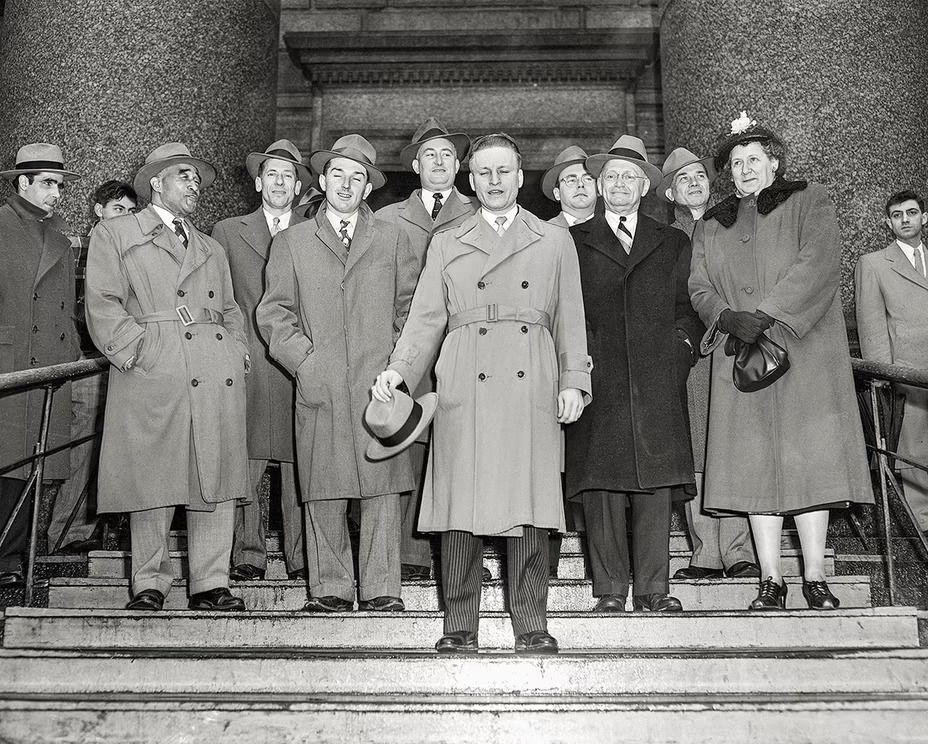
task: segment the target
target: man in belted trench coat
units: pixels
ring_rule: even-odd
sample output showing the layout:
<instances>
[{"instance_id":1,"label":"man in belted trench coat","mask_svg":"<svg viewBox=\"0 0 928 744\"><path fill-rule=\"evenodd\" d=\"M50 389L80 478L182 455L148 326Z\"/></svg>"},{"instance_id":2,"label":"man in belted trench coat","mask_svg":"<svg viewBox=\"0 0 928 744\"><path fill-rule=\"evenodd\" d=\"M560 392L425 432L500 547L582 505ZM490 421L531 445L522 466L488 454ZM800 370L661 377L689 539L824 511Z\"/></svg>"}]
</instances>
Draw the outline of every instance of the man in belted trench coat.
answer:
<instances>
[{"instance_id":1,"label":"man in belted trench coat","mask_svg":"<svg viewBox=\"0 0 928 744\"><path fill-rule=\"evenodd\" d=\"M405 200L382 208L375 213L376 217L393 223L405 232L416 255L419 273L426 262L427 248L434 234L457 226L476 211L479 205L475 199L461 194L453 183L462 159L466 157L470 142L466 134L449 132L437 119L430 117L419 126L410 143L401 152L400 161L419 175L421 188L417 189ZM423 580L430 578L431 542L428 537L415 534L419 500L418 490L401 495L402 523L401 559L403 579ZM427 446L426 442L416 442L410 448L415 474L420 483L426 466ZM430 371L412 393L417 398L433 389L434 383Z\"/></svg>"},{"instance_id":2,"label":"man in belted trench coat","mask_svg":"<svg viewBox=\"0 0 928 744\"><path fill-rule=\"evenodd\" d=\"M77 179L78 175L64 169L61 148L44 142L22 146L17 153L14 169L0 172L0 179L11 182L16 191L0 208L0 374L76 360L79 349L73 318L75 307L75 272L66 222L54 214L66 181ZM32 455L40 433L44 393L39 389L0 397L0 468ZM0 586L17 586L23 582L22 560L28 541L30 507L27 500L20 509L4 543L0 547ZM12 514L31 470L31 465L0 474L0 533ZM70 386L66 384L54 394L48 441L49 449L69 441ZM43 476L48 479L68 478L68 452L47 459Z\"/></svg>"},{"instance_id":3,"label":"man in belted trench coat","mask_svg":"<svg viewBox=\"0 0 928 744\"><path fill-rule=\"evenodd\" d=\"M88 254L85 302L88 328L96 345L111 362L98 481L98 511L129 511L132 546L132 594L128 610L160 610L173 578L169 550L169 530L175 506L184 505L187 515L190 607L197 610L243 610L244 603L227 590L235 501L248 493L244 379L249 361L242 313L234 299L229 267L222 245L197 230L190 220L202 191L215 179L215 169L180 143L168 143L152 151L134 179L134 189L152 204L138 213L103 222L93 232Z\"/></svg>"},{"instance_id":4,"label":"man in belted trench coat","mask_svg":"<svg viewBox=\"0 0 928 744\"><path fill-rule=\"evenodd\" d=\"M442 654L477 651L483 535L506 536L510 610L517 653L556 653L559 645L547 631L548 530L565 530L560 467L560 423L573 423L589 400L591 362L586 353L583 307L576 253L567 229L544 223L515 202L523 180L518 145L506 134L493 134L474 142L470 160L471 181L482 208L458 227L435 235L406 326L387 367L374 384L373 397L385 403L403 380L414 390L438 351L435 367L438 400L418 528L442 533L441 564L445 611L444 634L435 647Z\"/></svg>"}]
</instances>

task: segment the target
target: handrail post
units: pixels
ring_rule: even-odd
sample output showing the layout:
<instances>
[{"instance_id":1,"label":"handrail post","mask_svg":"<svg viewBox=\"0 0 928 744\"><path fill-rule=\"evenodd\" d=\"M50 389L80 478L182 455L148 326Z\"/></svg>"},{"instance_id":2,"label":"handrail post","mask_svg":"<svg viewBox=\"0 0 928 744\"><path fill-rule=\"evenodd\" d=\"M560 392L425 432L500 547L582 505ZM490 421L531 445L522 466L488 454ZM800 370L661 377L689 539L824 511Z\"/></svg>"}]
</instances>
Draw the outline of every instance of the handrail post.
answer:
<instances>
[{"instance_id":1,"label":"handrail post","mask_svg":"<svg viewBox=\"0 0 928 744\"><path fill-rule=\"evenodd\" d=\"M43 478L45 466L45 451L47 444L54 391L57 385L53 384L44 385L44 393L43 412L40 433L40 438L37 444L37 457L32 475L34 479L34 496L31 523L30 537L28 545L27 560L27 567L25 581L25 596L24 601L26 606L33 606L34 572L40 501L43 485Z\"/></svg>"},{"instance_id":2,"label":"handrail post","mask_svg":"<svg viewBox=\"0 0 928 744\"><path fill-rule=\"evenodd\" d=\"M873 415L875 441L880 451L877 453L879 478L882 501L883 523L883 531L890 606L895 604L895 590L894 561L892 549L890 515L886 482L886 473L888 469L888 462L885 454L886 444L882 431L880 416L879 396L877 394L877 387L884 387L886 383L876 380L870 380L868 384Z\"/></svg>"}]
</instances>

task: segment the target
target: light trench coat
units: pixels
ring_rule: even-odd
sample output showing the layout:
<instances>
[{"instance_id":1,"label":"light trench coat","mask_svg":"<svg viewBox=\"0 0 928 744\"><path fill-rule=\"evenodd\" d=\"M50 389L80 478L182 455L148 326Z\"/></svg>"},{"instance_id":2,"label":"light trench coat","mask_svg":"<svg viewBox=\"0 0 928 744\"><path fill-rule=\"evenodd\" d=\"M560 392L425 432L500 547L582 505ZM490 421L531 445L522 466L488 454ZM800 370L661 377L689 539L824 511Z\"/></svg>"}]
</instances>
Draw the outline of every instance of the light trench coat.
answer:
<instances>
[{"instance_id":1,"label":"light trench coat","mask_svg":"<svg viewBox=\"0 0 928 744\"><path fill-rule=\"evenodd\" d=\"M433 238L408 319L388 366L401 374L409 387L414 389L438 351L435 373L439 398L420 510L419 529L426 532L460 530L479 535L521 536L523 525L564 530L560 464L560 426L556 420L558 392L577 387L589 403L591 360L587 355L585 323L576 249L567 230L543 222L521 208L510 228L500 237L479 213ZM446 332L450 319L469 309L483 315L484 321L465 324ZM548 322L491 319L505 308L518 308L526 317L549 318Z\"/></svg>"},{"instance_id":2,"label":"light trench coat","mask_svg":"<svg viewBox=\"0 0 928 744\"><path fill-rule=\"evenodd\" d=\"M99 224L92 233L88 254L85 302L88 328L96 346L111 362L99 469L98 502L99 512L134 511L176 505L209 510L209 504L248 496L244 359L247 349L243 316L234 299L228 262L222 245L194 228L190 230L187 250L151 207ZM190 310L209 309L222 314L222 322L183 325L180 321L146 322L142 316L158 313L172 313L183 304ZM137 353L134 366L126 372L121 368Z\"/></svg>"}]
</instances>

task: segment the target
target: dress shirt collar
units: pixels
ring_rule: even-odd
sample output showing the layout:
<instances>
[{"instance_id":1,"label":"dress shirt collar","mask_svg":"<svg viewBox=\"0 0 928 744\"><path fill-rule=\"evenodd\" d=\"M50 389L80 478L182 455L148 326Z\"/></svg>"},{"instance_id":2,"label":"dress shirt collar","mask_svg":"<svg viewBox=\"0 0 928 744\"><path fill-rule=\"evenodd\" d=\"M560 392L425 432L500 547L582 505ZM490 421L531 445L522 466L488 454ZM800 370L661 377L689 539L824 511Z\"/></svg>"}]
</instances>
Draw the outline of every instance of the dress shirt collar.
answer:
<instances>
[{"instance_id":1,"label":"dress shirt collar","mask_svg":"<svg viewBox=\"0 0 928 744\"><path fill-rule=\"evenodd\" d=\"M897 239L896 242L899 247L905 255L914 268L915 266L915 247L914 247L903 241ZM928 262L928 255L926 255L923 243L921 241L917 246L921 251L923 261Z\"/></svg>"},{"instance_id":2,"label":"dress shirt collar","mask_svg":"<svg viewBox=\"0 0 928 744\"><path fill-rule=\"evenodd\" d=\"M633 240L636 233L638 217L638 211L625 216L624 225L631 235ZM621 216L611 211L607 210L605 213L606 220L613 232L616 233L621 220Z\"/></svg>"},{"instance_id":3,"label":"dress shirt collar","mask_svg":"<svg viewBox=\"0 0 928 744\"><path fill-rule=\"evenodd\" d=\"M348 222L347 231L349 238L352 238L358 221L358 210L348 217L344 217L331 210L326 207L325 215L337 235L340 235L341 225L342 220Z\"/></svg>"},{"instance_id":4,"label":"dress shirt collar","mask_svg":"<svg viewBox=\"0 0 928 744\"><path fill-rule=\"evenodd\" d=\"M503 214L493 214L481 207L480 213L483 218L490 226L494 232L497 232L497 225L496 221L498 217L506 217L506 221L504 225L505 231L509 230L513 223L519 208L517 204L510 209L510 210Z\"/></svg>"},{"instance_id":5,"label":"dress shirt collar","mask_svg":"<svg viewBox=\"0 0 928 744\"><path fill-rule=\"evenodd\" d=\"M288 211L281 215L277 216L273 215L264 208L262 206L262 211L269 230L273 235L273 223L276 216L278 219L278 227L281 231L289 227L292 211Z\"/></svg>"}]
</instances>

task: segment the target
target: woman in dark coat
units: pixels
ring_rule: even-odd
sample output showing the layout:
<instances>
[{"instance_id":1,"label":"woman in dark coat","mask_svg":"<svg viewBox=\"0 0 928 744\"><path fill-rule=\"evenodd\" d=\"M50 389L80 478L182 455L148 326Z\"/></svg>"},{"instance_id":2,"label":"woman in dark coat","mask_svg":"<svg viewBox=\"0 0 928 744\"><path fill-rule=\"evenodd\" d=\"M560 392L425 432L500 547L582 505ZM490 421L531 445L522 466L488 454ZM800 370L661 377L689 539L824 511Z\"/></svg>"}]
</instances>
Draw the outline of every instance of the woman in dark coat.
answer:
<instances>
[{"instance_id":1,"label":"woman in dark coat","mask_svg":"<svg viewBox=\"0 0 928 744\"><path fill-rule=\"evenodd\" d=\"M742 114L716 154L716 168L728 168L737 192L708 211L694 232L690 288L692 302L708 329L703 342L703 353L713 353L705 486L707 511L748 513L763 579L751 609L785 608L786 588L780 568L780 538L784 516L793 514L803 550L803 596L813 609L835 609L840 605L825 582L824 555L830 508L873 500L851 371L845 325L839 294L840 248L835 211L823 185L784 180L785 148L777 136ZM764 334L787 350L792 368L772 384L755 392L739 392L732 383L733 357L725 355L724 342L729 334L749 344Z\"/></svg>"}]
</instances>

